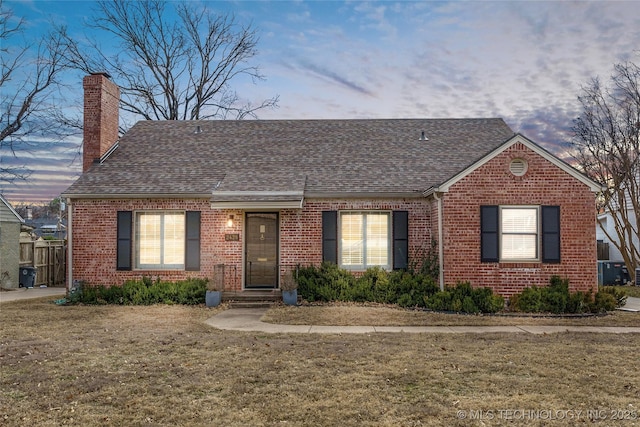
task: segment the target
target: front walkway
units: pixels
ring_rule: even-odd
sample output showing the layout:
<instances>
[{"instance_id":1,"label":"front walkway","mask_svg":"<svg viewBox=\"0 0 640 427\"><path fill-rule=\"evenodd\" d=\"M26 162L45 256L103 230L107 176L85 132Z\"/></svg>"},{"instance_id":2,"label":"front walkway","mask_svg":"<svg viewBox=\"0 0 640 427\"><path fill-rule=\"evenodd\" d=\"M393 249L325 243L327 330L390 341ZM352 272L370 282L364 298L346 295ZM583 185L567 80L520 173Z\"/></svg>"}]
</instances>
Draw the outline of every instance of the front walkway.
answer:
<instances>
[{"instance_id":1,"label":"front walkway","mask_svg":"<svg viewBox=\"0 0 640 427\"><path fill-rule=\"evenodd\" d=\"M327 326L305 325L290 325L265 323L260 320L269 308L236 308L226 310L210 318L205 322L210 326L222 330L247 331L269 333L310 333L333 334L362 334L398 332L411 333L489 333L493 332L506 333L520 333L545 334L565 332L628 333L640 333L640 327L606 327L584 326L449 326Z\"/></svg>"}]
</instances>

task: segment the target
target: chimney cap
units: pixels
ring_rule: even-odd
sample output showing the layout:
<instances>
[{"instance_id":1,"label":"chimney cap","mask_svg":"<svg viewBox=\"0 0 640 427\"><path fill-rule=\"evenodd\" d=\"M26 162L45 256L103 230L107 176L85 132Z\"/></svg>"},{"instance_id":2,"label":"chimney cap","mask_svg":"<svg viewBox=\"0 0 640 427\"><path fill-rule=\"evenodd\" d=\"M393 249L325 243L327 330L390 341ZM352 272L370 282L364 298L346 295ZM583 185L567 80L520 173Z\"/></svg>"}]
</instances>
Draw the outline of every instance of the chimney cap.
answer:
<instances>
[{"instance_id":1,"label":"chimney cap","mask_svg":"<svg viewBox=\"0 0 640 427\"><path fill-rule=\"evenodd\" d=\"M111 75L106 72L91 72L90 75L101 75L109 79L111 78Z\"/></svg>"}]
</instances>

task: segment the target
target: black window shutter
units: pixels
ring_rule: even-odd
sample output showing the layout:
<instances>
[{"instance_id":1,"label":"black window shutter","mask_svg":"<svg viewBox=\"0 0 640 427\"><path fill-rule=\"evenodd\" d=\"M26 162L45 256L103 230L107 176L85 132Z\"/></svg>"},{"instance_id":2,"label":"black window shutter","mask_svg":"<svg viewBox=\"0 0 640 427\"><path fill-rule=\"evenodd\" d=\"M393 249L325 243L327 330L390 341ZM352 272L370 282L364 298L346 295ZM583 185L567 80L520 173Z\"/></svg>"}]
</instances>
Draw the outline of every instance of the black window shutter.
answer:
<instances>
[{"instance_id":1,"label":"black window shutter","mask_svg":"<svg viewBox=\"0 0 640 427\"><path fill-rule=\"evenodd\" d=\"M325 261L337 264L338 258L337 235L337 211L322 211L322 249L323 261Z\"/></svg>"},{"instance_id":2,"label":"black window shutter","mask_svg":"<svg viewBox=\"0 0 640 427\"><path fill-rule=\"evenodd\" d=\"M190 271L200 271L200 226L201 212L197 211L187 211L186 216L185 263L185 270Z\"/></svg>"},{"instance_id":3,"label":"black window shutter","mask_svg":"<svg viewBox=\"0 0 640 427\"><path fill-rule=\"evenodd\" d=\"M542 263L560 263L560 206L542 206Z\"/></svg>"},{"instance_id":4,"label":"black window shutter","mask_svg":"<svg viewBox=\"0 0 640 427\"><path fill-rule=\"evenodd\" d=\"M393 211L393 270L402 269L406 269L408 266L408 211Z\"/></svg>"},{"instance_id":5,"label":"black window shutter","mask_svg":"<svg viewBox=\"0 0 640 427\"><path fill-rule=\"evenodd\" d=\"M499 262L499 206L481 206L481 262Z\"/></svg>"},{"instance_id":6,"label":"black window shutter","mask_svg":"<svg viewBox=\"0 0 640 427\"><path fill-rule=\"evenodd\" d=\"M132 238L132 211L117 211L117 270L131 270Z\"/></svg>"}]
</instances>

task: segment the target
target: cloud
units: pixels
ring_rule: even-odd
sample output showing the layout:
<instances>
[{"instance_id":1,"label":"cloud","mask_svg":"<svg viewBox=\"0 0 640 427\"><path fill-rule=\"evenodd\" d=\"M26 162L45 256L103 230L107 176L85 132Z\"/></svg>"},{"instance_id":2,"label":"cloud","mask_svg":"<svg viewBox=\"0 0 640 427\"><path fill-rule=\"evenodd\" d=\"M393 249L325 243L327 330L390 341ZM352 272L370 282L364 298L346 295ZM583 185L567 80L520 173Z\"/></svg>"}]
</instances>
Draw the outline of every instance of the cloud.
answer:
<instances>
[{"instance_id":1,"label":"cloud","mask_svg":"<svg viewBox=\"0 0 640 427\"><path fill-rule=\"evenodd\" d=\"M259 112L260 118L285 119L314 118L455 117L503 117L511 127L556 153L562 152L562 142L567 140L572 122L580 110L576 100L580 87L596 76L607 79L615 62L640 59L640 19L635 2L502 2L498 1L466 2L285 2L215 3L216 8L228 7L245 22L251 22L266 35L258 46L259 54L256 58L268 80L257 85L242 87L254 99L265 99L280 94L280 109ZM57 160L64 170L78 151L71 143L67 152L39 153L41 167L53 167Z\"/></svg>"}]
</instances>

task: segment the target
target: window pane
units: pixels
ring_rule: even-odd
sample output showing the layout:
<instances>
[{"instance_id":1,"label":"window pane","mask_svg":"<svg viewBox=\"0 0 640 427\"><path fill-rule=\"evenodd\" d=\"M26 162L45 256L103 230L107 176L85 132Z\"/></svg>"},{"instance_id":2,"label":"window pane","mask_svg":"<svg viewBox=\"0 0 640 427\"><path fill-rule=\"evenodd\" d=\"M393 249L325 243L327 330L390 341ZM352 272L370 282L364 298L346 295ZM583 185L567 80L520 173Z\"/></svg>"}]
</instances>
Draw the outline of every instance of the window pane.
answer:
<instances>
[{"instance_id":1,"label":"window pane","mask_svg":"<svg viewBox=\"0 0 640 427\"><path fill-rule=\"evenodd\" d=\"M537 209L521 208L512 208L508 209L504 208L501 212L502 232L505 233L537 233Z\"/></svg>"},{"instance_id":2,"label":"window pane","mask_svg":"<svg viewBox=\"0 0 640 427\"><path fill-rule=\"evenodd\" d=\"M389 234L388 229L389 223L387 214L370 214L366 216L366 242L367 266L372 266L376 265L383 266L388 266L389 240L388 238Z\"/></svg>"},{"instance_id":3,"label":"window pane","mask_svg":"<svg viewBox=\"0 0 640 427\"><path fill-rule=\"evenodd\" d=\"M136 228L137 268L180 268L184 267L185 247L185 213L161 212L141 212L136 215Z\"/></svg>"},{"instance_id":4,"label":"window pane","mask_svg":"<svg viewBox=\"0 0 640 427\"><path fill-rule=\"evenodd\" d=\"M535 235L525 235L503 234L502 239L502 251L501 258L510 260L525 259L533 259L537 258L536 246L537 236Z\"/></svg>"},{"instance_id":5,"label":"window pane","mask_svg":"<svg viewBox=\"0 0 640 427\"><path fill-rule=\"evenodd\" d=\"M355 265L363 265L363 216L360 214L342 214L340 227L341 233L341 264L346 266Z\"/></svg>"},{"instance_id":6,"label":"window pane","mask_svg":"<svg viewBox=\"0 0 640 427\"><path fill-rule=\"evenodd\" d=\"M180 265L184 263L185 240L185 219L183 214L164 214L164 264L176 265Z\"/></svg>"},{"instance_id":7,"label":"window pane","mask_svg":"<svg viewBox=\"0 0 640 427\"><path fill-rule=\"evenodd\" d=\"M137 229L138 239L138 244L139 264L160 264L161 260L161 214L156 214L142 213L138 215L138 225Z\"/></svg>"}]
</instances>

